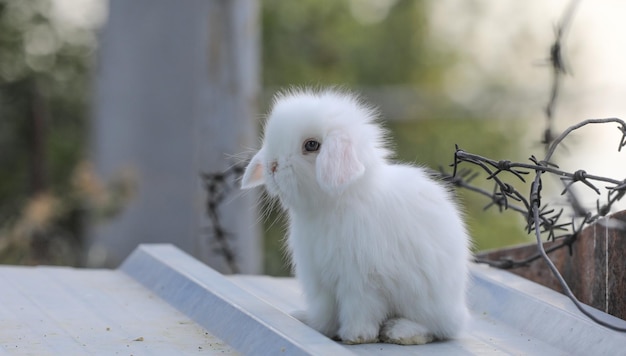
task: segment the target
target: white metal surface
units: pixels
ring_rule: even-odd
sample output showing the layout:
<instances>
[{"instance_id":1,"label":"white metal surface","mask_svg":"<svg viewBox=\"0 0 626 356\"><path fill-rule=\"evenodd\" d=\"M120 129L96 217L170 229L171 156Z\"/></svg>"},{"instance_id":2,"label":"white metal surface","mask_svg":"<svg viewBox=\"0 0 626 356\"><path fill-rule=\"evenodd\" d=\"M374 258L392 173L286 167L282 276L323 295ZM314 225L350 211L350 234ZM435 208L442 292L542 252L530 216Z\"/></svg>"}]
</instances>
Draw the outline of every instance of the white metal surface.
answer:
<instances>
[{"instance_id":1,"label":"white metal surface","mask_svg":"<svg viewBox=\"0 0 626 356\"><path fill-rule=\"evenodd\" d=\"M55 267L18 267L2 266L0 270L0 354L17 355L163 355L208 354L231 355L237 353L230 347L209 333L190 319L119 270L89 270Z\"/></svg>"},{"instance_id":2,"label":"white metal surface","mask_svg":"<svg viewBox=\"0 0 626 356\"><path fill-rule=\"evenodd\" d=\"M565 296L507 272L482 266L471 266L473 281L468 300L473 317L468 329L459 339L419 346L405 346L381 344L347 346L327 339L288 315L292 312L304 308L303 296L295 279L260 276L223 276L167 245L141 246L122 267L129 274L185 313L236 349L249 354L313 354L320 355L361 354L365 355L384 354L400 355L421 354L457 355L461 354L532 355L613 355L626 354L626 335L611 331L588 320L577 311ZM626 322L597 311L605 320L626 326ZM160 266L157 272L153 266Z\"/></svg>"},{"instance_id":3,"label":"white metal surface","mask_svg":"<svg viewBox=\"0 0 626 356\"><path fill-rule=\"evenodd\" d=\"M291 317L270 304L239 287L222 275L170 245L142 245L120 266L122 270L190 317L209 331L242 353L253 355L304 355L308 354L323 355L339 355L349 353L344 347L330 340Z\"/></svg>"},{"instance_id":4,"label":"white metal surface","mask_svg":"<svg viewBox=\"0 0 626 356\"><path fill-rule=\"evenodd\" d=\"M227 354L238 352L253 355L400 355L423 354L450 355L626 355L626 335L611 331L588 320L577 311L565 296L506 272L481 266L472 266L473 283L468 295L473 318L467 331L457 340L414 346L375 344L349 346L330 340L291 317L288 313L305 308L300 288L294 279L262 276L223 276L171 245L144 245L137 248L118 270L86 270L52 267L0 267L0 354L126 355ZM626 326L626 322L597 311L599 316L610 322Z\"/></svg>"},{"instance_id":5,"label":"white metal surface","mask_svg":"<svg viewBox=\"0 0 626 356\"><path fill-rule=\"evenodd\" d=\"M469 293L469 301L472 318L467 330L461 337L455 340L418 346L405 346L382 344L372 344L348 346L343 347L360 355L416 355L420 354L437 355L620 355L626 355L626 335L610 331L589 321L577 311L566 297L537 284L530 282L510 273L481 266L472 266L473 285ZM234 276L228 278L233 282L283 311L287 313L302 310L305 306L299 286L294 279L256 276ZM606 314L597 312L606 319L616 324L626 325L624 321L619 320Z\"/></svg>"}]
</instances>

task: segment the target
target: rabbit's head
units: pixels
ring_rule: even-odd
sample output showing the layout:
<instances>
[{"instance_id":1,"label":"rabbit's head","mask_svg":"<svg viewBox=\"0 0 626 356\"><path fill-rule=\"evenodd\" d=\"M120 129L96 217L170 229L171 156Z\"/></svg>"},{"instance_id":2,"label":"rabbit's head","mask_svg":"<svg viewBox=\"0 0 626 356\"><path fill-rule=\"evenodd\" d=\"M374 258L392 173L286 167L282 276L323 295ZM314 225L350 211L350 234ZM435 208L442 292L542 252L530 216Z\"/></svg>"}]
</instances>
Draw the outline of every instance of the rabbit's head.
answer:
<instances>
[{"instance_id":1,"label":"rabbit's head","mask_svg":"<svg viewBox=\"0 0 626 356\"><path fill-rule=\"evenodd\" d=\"M352 94L336 91L316 91L298 90L278 94L264 127L264 137L262 147L251 160L245 171L242 181L242 188L250 188L264 184L271 195L278 196L287 207L295 207L340 194L349 188L370 171L385 161L390 152L385 147L385 132L376 122L376 111L363 103Z\"/></svg>"}]
</instances>

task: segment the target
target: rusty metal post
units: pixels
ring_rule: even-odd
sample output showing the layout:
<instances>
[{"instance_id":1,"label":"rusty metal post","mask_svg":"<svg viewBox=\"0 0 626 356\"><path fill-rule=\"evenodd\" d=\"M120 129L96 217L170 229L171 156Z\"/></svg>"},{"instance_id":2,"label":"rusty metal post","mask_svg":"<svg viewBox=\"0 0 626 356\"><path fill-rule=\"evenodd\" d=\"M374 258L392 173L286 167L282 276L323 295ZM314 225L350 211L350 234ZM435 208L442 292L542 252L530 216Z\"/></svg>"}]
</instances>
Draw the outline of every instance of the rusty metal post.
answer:
<instances>
[{"instance_id":1,"label":"rusty metal post","mask_svg":"<svg viewBox=\"0 0 626 356\"><path fill-rule=\"evenodd\" d=\"M570 287L575 296L582 302L595 308L620 318L626 320L626 231L620 222L626 223L626 211L621 211L594 224L584 229L572 245L572 255L567 248L559 249L551 253L550 257ZM531 263L526 267L511 269L511 272L560 292L562 289L541 258ZM480 257L492 260L498 260L502 258L508 258L516 260L522 260L536 253L537 249L535 244L521 246L480 253ZM548 250L556 242L545 242L543 247Z\"/></svg>"}]
</instances>

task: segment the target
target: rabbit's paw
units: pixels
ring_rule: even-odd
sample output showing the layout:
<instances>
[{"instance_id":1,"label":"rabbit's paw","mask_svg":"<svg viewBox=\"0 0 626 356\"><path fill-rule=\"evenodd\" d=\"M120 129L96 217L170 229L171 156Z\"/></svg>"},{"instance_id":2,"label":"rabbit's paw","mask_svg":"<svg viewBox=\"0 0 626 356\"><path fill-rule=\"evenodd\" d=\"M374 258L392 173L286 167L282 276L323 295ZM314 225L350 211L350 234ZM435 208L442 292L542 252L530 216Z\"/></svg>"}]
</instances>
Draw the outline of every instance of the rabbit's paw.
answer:
<instances>
[{"instance_id":1,"label":"rabbit's paw","mask_svg":"<svg viewBox=\"0 0 626 356\"><path fill-rule=\"evenodd\" d=\"M356 328L348 329L342 328L339 332L339 337L343 343L351 345L355 344L376 343L379 341L378 336L378 327L375 325L367 327L361 326Z\"/></svg>"},{"instance_id":2,"label":"rabbit's paw","mask_svg":"<svg viewBox=\"0 0 626 356\"><path fill-rule=\"evenodd\" d=\"M391 319L386 321L383 325L380 332L380 338L382 342L404 345L415 345L426 344L435 341L434 335L421 325L407 319L399 318L395 319Z\"/></svg>"}]
</instances>

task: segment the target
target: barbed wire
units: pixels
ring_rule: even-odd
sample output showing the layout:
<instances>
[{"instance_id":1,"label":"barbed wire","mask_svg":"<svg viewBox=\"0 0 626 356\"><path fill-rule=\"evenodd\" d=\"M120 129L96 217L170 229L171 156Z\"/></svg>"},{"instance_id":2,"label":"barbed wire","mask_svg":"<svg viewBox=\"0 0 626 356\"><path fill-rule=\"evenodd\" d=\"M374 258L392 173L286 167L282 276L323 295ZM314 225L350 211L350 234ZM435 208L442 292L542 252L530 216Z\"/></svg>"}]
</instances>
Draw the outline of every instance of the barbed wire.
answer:
<instances>
[{"instance_id":1,"label":"barbed wire","mask_svg":"<svg viewBox=\"0 0 626 356\"><path fill-rule=\"evenodd\" d=\"M211 235L215 244L213 249L216 254L223 257L231 273L239 273L240 269L237 263L235 250L233 249L231 240L232 234L225 229L220 221L219 207L232 190L236 189L236 184L243 173L245 168L245 163L238 163L221 172L213 173L202 173L200 174L204 188L207 194L205 205L206 213L211 224Z\"/></svg>"},{"instance_id":2,"label":"barbed wire","mask_svg":"<svg viewBox=\"0 0 626 356\"><path fill-rule=\"evenodd\" d=\"M526 222L526 230L530 233L538 225L542 235L548 234L547 241L563 240L562 244L551 247L550 252L563 247L570 247L584 227L607 215L611 211L611 207L626 194L626 181L590 174L583 170L569 172L562 170L550 160L557 146L572 132L587 125L594 124L618 123L621 135L618 151L626 146L626 122L617 118L606 118L604 119L589 119L570 127L554 140L544 159L540 161L534 155L529 158L530 163L521 163L504 160L495 160L467 152L457 147L454 155L453 172L449 174L442 170L439 173L443 179L458 187L471 190L488 198L489 202L484 208L498 207L500 211L511 210L521 214ZM537 174L550 173L560 178L566 185L561 194L566 194L575 183L581 183L599 195L601 191L596 185L599 181L610 185L605 187L608 198L606 203L601 205L598 198L595 212L586 212L577 227L574 217L570 222L563 222L563 209L558 210L550 208L548 204L541 205L541 196L542 180L535 178L531 185L530 196L527 197L500 176L506 171L522 183L528 182L524 177L534 171ZM493 190L489 191L471 184L480 173L471 169L459 167L464 162L477 166L487 174L486 180L494 181ZM512 268L526 265L537 258L536 254L528 259L518 261L508 260L492 261L478 258L477 262L485 263L502 268ZM534 220L533 211L535 204L539 213L539 218Z\"/></svg>"},{"instance_id":3,"label":"barbed wire","mask_svg":"<svg viewBox=\"0 0 626 356\"><path fill-rule=\"evenodd\" d=\"M553 43L550 47L548 61L552 70L552 79L549 99L544 110L546 117L546 127L544 131L542 143L544 143L547 148L553 140L554 124L556 107L558 100L563 76L571 72L566 68L565 57L563 54L563 50L565 38L580 0L571 0L555 30L555 39Z\"/></svg>"},{"instance_id":4,"label":"barbed wire","mask_svg":"<svg viewBox=\"0 0 626 356\"><path fill-rule=\"evenodd\" d=\"M558 136L554 136L554 127L555 110L559 95L562 77L566 72L562 50L564 37L579 1L572 0L566 10L556 30L556 38L550 49L550 62L553 74L549 101L545 107L546 125L541 143L545 145L546 153L543 160L539 160L534 156L529 157L531 164L513 162L506 160L494 160L463 151L456 146L452 174L448 174L441 168L440 173L443 178L456 186L481 194L490 200L484 209L496 206L500 211L509 210L522 214L526 222L526 231L535 233L537 248L537 253L520 260L505 258L493 260L478 257L474 261L505 269L527 266L532 262L540 258L544 260L566 295L574 304L579 311L598 324L619 332L626 332L626 328L616 326L599 319L588 311L576 297L547 254L566 247L572 256L572 246L583 229L608 214L614 204L622 199L626 193L626 179L621 180L589 174L581 169L574 172L563 171L552 160L555 151L570 133L590 124L600 124L617 123L621 136L618 146L618 152L626 145L626 122L617 118L590 119L571 126ZM562 195L566 194L574 215L569 222L563 222L563 209L556 210L541 202L543 182L541 177L545 172L558 176L564 187ZM581 183L600 196L601 190L595 185L600 182L607 183L607 202L603 205L597 198L595 213L585 209L572 189L573 184ZM514 186L501 179L502 172L507 172L525 184L524 176L535 173L528 198L519 192ZM478 167L488 175L486 179L494 181L494 187L491 192L471 184L479 175L475 170L458 167L463 161ZM561 241L546 250L543 245L542 235L547 235L547 241ZM610 227L626 230L625 223L620 223ZM583 219L576 226L576 218Z\"/></svg>"},{"instance_id":5,"label":"barbed wire","mask_svg":"<svg viewBox=\"0 0 626 356\"><path fill-rule=\"evenodd\" d=\"M555 28L555 39L549 50L549 57L548 61L551 68L552 76L549 99L545 107L544 112L546 120L546 125L543 136L542 142L546 150L548 149L555 138L554 133L554 125L556 114L555 114L564 75L571 74L571 70L566 68L565 59L563 52L565 37L573 20L573 16L581 0L571 0L564 12L559 23ZM567 195L567 199L572 210L576 216L582 217L586 214L586 210L577 195L573 190L568 190Z\"/></svg>"}]
</instances>

